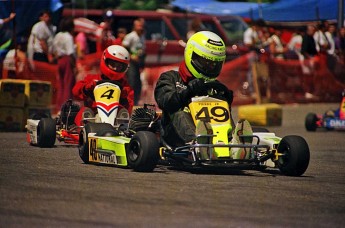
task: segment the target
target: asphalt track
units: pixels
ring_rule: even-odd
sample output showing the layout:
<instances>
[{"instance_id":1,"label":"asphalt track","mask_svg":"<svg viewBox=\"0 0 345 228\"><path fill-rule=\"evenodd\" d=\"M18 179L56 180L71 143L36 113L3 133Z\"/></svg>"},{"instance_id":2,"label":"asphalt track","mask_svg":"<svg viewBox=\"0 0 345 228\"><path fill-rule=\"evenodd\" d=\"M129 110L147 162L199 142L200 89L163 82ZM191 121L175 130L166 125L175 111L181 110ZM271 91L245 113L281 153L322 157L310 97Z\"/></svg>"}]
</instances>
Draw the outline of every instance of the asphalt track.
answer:
<instances>
[{"instance_id":1,"label":"asphalt track","mask_svg":"<svg viewBox=\"0 0 345 228\"><path fill-rule=\"evenodd\" d=\"M224 173L201 172L196 173L172 169L162 166L157 167L153 173L137 173L127 169L83 164L79 157L75 146L60 144L50 150L29 146L25 140L25 133L0 133L0 227L344 227L345 211L345 132L327 131L307 132L304 128L304 118L309 111L320 113L330 108L336 108L338 104L307 104L303 105L287 105L283 107L283 126L267 128L280 136L295 134L303 136L309 144L311 155L310 165L303 177L294 177L282 176L277 170L255 171L232 171ZM234 108L235 119L238 109Z\"/></svg>"}]
</instances>

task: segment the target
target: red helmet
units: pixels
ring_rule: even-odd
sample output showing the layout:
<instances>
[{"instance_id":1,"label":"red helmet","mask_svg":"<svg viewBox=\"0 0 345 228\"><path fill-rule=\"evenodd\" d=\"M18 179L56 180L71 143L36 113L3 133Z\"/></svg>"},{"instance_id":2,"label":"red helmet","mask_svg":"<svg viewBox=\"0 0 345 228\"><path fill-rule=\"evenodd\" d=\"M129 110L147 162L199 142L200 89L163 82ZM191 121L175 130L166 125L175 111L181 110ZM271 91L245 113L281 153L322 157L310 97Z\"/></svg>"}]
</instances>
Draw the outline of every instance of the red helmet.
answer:
<instances>
[{"instance_id":1,"label":"red helmet","mask_svg":"<svg viewBox=\"0 0 345 228\"><path fill-rule=\"evenodd\" d=\"M112 45L110 46L104 50L100 64L100 69L102 74L106 77L111 80L118 80L123 78L129 66L130 57L129 53L124 47L117 45Z\"/></svg>"}]
</instances>

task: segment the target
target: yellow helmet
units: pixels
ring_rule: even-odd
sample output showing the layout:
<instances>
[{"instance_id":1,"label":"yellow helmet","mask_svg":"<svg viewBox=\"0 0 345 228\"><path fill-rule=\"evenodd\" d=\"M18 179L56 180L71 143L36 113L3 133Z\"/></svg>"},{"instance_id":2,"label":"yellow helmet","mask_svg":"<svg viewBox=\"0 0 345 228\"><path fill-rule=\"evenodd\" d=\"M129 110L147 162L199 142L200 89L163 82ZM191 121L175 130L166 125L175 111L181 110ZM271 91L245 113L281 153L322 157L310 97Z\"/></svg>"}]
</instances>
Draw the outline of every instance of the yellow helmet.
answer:
<instances>
[{"instance_id":1,"label":"yellow helmet","mask_svg":"<svg viewBox=\"0 0 345 228\"><path fill-rule=\"evenodd\" d=\"M226 48L224 43L222 39L216 34L212 32L208 31L201 31L194 34L187 42L186 47L184 52L185 62L188 69L194 77L198 78L202 78L206 80L215 80L219 74L222 68L224 62L226 58Z\"/></svg>"}]
</instances>

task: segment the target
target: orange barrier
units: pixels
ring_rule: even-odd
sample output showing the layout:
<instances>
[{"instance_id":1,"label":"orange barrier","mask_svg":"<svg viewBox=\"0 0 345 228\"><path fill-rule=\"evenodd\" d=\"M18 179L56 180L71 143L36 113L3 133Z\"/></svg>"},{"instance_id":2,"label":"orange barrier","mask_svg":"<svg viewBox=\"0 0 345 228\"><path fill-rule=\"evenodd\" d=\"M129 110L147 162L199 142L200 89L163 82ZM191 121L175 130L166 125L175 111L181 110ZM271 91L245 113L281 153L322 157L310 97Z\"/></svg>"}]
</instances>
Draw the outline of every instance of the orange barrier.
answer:
<instances>
[{"instance_id":1,"label":"orange barrier","mask_svg":"<svg viewBox=\"0 0 345 228\"><path fill-rule=\"evenodd\" d=\"M218 79L234 91L234 105L273 102L282 104L287 103L326 102L339 102L341 99L341 93L345 88L345 66L339 61L332 71L329 70L326 62L325 57L317 58L312 65L307 60L303 64L298 60L281 60L269 59L252 61L254 53L248 53L234 60L225 63L222 71ZM15 76L19 79L42 80L51 82L53 91L52 107L56 111L61 107L55 107L58 87L57 78L57 65L40 62L35 62L35 70L31 70L27 63L24 71ZM173 65L147 68L143 71L141 76L143 83L142 94L140 104L147 103L155 104L154 95L153 95L155 84L160 74L171 69L178 70L178 63ZM85 56L83 59L79 59L77 63L78 71L77 80L81 80L88 74L95 74L99 73L99 64L101 53L94 53ZM250 91L250 85L248 82L248 76L251 72L253 79L253 91ZM305 67L309 68L309 74Z\"/></svg>"}]
</instances>

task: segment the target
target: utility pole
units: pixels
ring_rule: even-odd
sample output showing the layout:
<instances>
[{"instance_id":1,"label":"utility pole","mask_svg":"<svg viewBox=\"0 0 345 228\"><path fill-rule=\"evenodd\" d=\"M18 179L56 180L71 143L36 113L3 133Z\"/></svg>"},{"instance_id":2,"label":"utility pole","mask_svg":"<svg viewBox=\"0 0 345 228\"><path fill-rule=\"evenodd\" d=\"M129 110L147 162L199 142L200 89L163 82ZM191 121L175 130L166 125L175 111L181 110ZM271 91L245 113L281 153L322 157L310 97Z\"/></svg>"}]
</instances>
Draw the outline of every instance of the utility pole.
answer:
<instances>
[{"instance_id":1,"label":"utility pole","mask_svg":"<svg viewBox=\"0 0 345 228\"><path fill-rule=\"evenodd\" d=\"M338 29L342 28L344 25L344 0L338 0Z\"/></svg>"}]
</instances>

